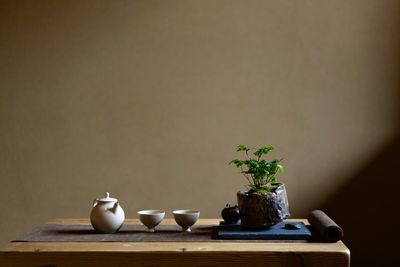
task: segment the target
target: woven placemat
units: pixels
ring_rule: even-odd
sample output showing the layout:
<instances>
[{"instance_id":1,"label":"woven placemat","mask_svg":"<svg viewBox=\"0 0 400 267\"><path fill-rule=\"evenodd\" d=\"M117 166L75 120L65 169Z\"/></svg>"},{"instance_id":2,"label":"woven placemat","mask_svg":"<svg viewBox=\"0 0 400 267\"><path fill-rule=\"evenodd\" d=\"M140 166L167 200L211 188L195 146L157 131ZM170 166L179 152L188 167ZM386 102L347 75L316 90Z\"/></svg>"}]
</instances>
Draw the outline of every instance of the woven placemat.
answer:
<instances>
[{"instance_id":1,"label":"woven placemat","mask_svg":"<svg viewBox=\"0 0 400 267\"><path fill-rule=\"evenodd\" d=\"M131 224L123 225L121 229L116 233L110 234L104 234L96 232L91 225L83 225L51 224L44 224L34 228L29 232L12 241L15 242L201 242L220 241L213 239L216 226L214 225L205 225L193 226L191 232L182 232L180 227L176 225L160 225L156 227L156 232L152 233L148 232L146 227L142 225L135 225Z\"/></svg>"},{"instance_id":2,"label":"woven placemat","mask_svg":"<svg viewBox=\"0 0 400 267\"><path fill-rule=\"evenodd\" d=\"M160 225L156 227L156 232L152 233L148 232L146 227L142 225L132 224L125 224L117 233L107 234L98 233L93 229L91 225L73 224L44 224L34 228L29 232L20 236L11 242L267 242L305 242L300 240L288 240L288 238L280 238L274 237L270 239L266 238L262 238L258 239L253 237L248 239L245 237L243 238L224 240L218 237L219 229L217 225L195 225L191 227L192 232L182 232L180 227L176 225Z\"/></svg>"}]
</instances>

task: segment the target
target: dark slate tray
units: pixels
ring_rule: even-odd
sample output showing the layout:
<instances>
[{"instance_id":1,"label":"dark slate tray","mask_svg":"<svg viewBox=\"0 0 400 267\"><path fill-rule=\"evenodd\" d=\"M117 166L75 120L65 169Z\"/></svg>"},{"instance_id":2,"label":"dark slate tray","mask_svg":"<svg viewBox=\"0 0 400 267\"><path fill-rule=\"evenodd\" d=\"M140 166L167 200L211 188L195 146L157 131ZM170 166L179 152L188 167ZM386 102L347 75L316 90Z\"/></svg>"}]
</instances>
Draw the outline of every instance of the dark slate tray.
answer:
<instances>
[{"instance_id":1,"label":"dark slate tray","mask_svg":"<svg viewBox=\"0 0 400 267\"><path fill-rule=\"evenodd\" d=\"M248 240L307 240L311 238L311 233L307 226L302 222L287 222L283 221L266 229L260 230L248 230L244 229L238 224L226 224L223 222L220 223L217 234L217 239L225 239ZM294 223L301 227L299 229L287 229L284 225L288 223L292 224Z\"/></svg>"}]
</instances>

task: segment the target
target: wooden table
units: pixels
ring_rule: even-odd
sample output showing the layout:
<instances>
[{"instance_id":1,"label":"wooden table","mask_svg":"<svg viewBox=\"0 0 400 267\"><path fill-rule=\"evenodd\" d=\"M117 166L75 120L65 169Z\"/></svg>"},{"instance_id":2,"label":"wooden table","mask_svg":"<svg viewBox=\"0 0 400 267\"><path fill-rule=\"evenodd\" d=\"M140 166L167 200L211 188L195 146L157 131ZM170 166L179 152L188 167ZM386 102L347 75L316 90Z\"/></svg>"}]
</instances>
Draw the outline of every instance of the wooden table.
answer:
<instances>
[{"instance_id":1,"label":"wooden table","mask_svg":"<svg viewBox=\"0 0 400 267\"><path fill-rule=\"evenodd\" d=\"M0 250L0 266L35 266L48 267L55 266L59 267L68 266L183 266L200 266L204 267L219 266L239 267L276 266L331 266L342 267L350 265L350 251L341 241L334 243L288 242L274 242L201 242L197 243L181 242L93 242L89 243L79 242L11 242L4 248ZM89 220L81 219L58 219L48 222L59 224L89 224ZM201 219L197 224L218 224L220 219ZM139 224L138 219L127 219L125 224ZM173 219L165 219L162 224L174 224Z\"/></svg>"}]
</instances>

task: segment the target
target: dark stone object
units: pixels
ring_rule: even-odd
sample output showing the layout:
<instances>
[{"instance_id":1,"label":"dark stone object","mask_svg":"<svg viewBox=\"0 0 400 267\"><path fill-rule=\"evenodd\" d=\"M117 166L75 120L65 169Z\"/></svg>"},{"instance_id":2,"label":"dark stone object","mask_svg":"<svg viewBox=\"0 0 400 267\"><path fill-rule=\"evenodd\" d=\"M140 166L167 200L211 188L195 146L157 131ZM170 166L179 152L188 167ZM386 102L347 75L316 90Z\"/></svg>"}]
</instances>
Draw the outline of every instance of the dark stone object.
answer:
<instances>
[{"instance_id":1,"label":"dark stone object","mask_svg":"<svg viewBox=\"0 0 400 267\"><path fill-rule=\"evenodd\" d=\"M241 220L241 226L248 229L258 229L267 228L277 223L290 216L286 191L283 184L280 184L274 192L268 192L264 194L243 192L239 191L237 194L238 203Z\"/></svg>"},{"instance_id":2,"label":"dark stone object","mask_svg":"<svg viewBox=\"0 0 400 267\"><path fill-rule=\"evenodd\" d=\"M338 225L327 215L322 211L320 210L313 210L308 217L308 221L309 221L312 228L324 241L329 242L336 242L342 239L344 234L343 229Z\"/></svg>"},{"instance_id":3,"label":"dark stone object","mask_svg":"<svg viewBox=\"0 0 400 267\"><path fill-rule=\"evenodd\" d=\"M222 210L221 215L225 222L225 223L230 224L236 224L240 219L240 214L239 209L237 205L233 206L227 204L225 208Z\"/></svg>"}]
</instances>

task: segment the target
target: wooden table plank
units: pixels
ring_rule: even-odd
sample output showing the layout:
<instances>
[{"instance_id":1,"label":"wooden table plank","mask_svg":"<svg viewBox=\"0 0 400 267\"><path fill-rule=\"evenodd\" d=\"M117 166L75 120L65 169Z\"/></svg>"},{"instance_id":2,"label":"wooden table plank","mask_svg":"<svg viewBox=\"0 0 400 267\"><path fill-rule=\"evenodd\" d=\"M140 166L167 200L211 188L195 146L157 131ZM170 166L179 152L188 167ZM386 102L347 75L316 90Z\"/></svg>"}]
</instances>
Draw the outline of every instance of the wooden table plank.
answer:
<instances>
[{"instance_id":1,"label":"wooden table plank","mask_svg":"<svg viewBox=\"0 0 400 267\"><path fill-rule=\"evenodd\" d=\"M174 253L179 252L245 252L253 253L262 252L289 252L293 253L300 252L339 252L349 254L349 250L342 242L334 243L288 243L274 242L262 243L230 242L216 243L200 242L196 243L182 242L164 242L160 243L150 242L101 242L97 243L93 242L88 243L82 242L16 242L7 245L4 249L0 250L0 252L77 252L94 251L105 252L109 251L118 252L170 252Z\"/></svg>"},{"instance_id":2,"label":"wooden table plank","mask_svg":"<svg viewBox=\"0 0 400 267\"><path fill-rule=\"evenodd\" d=\"M350 251L341 241L334 243L289 242L283 242L159 242L31 242L11 242L4 248L0 250L0 266L238 266L242 267L247 265L258 266L265 266L266 262L271 266L349 266L350 258ZM90 224L88 219L56 219L48 222L58 224ZM197 224L219 224L219 219L201 219ZM134 219L126 219L125 224L137 224L140 220ZM162 224L175 224L174 219L165 219ZM306 220L300 220L306 223Z\"/></svg>"}]
</instances>

